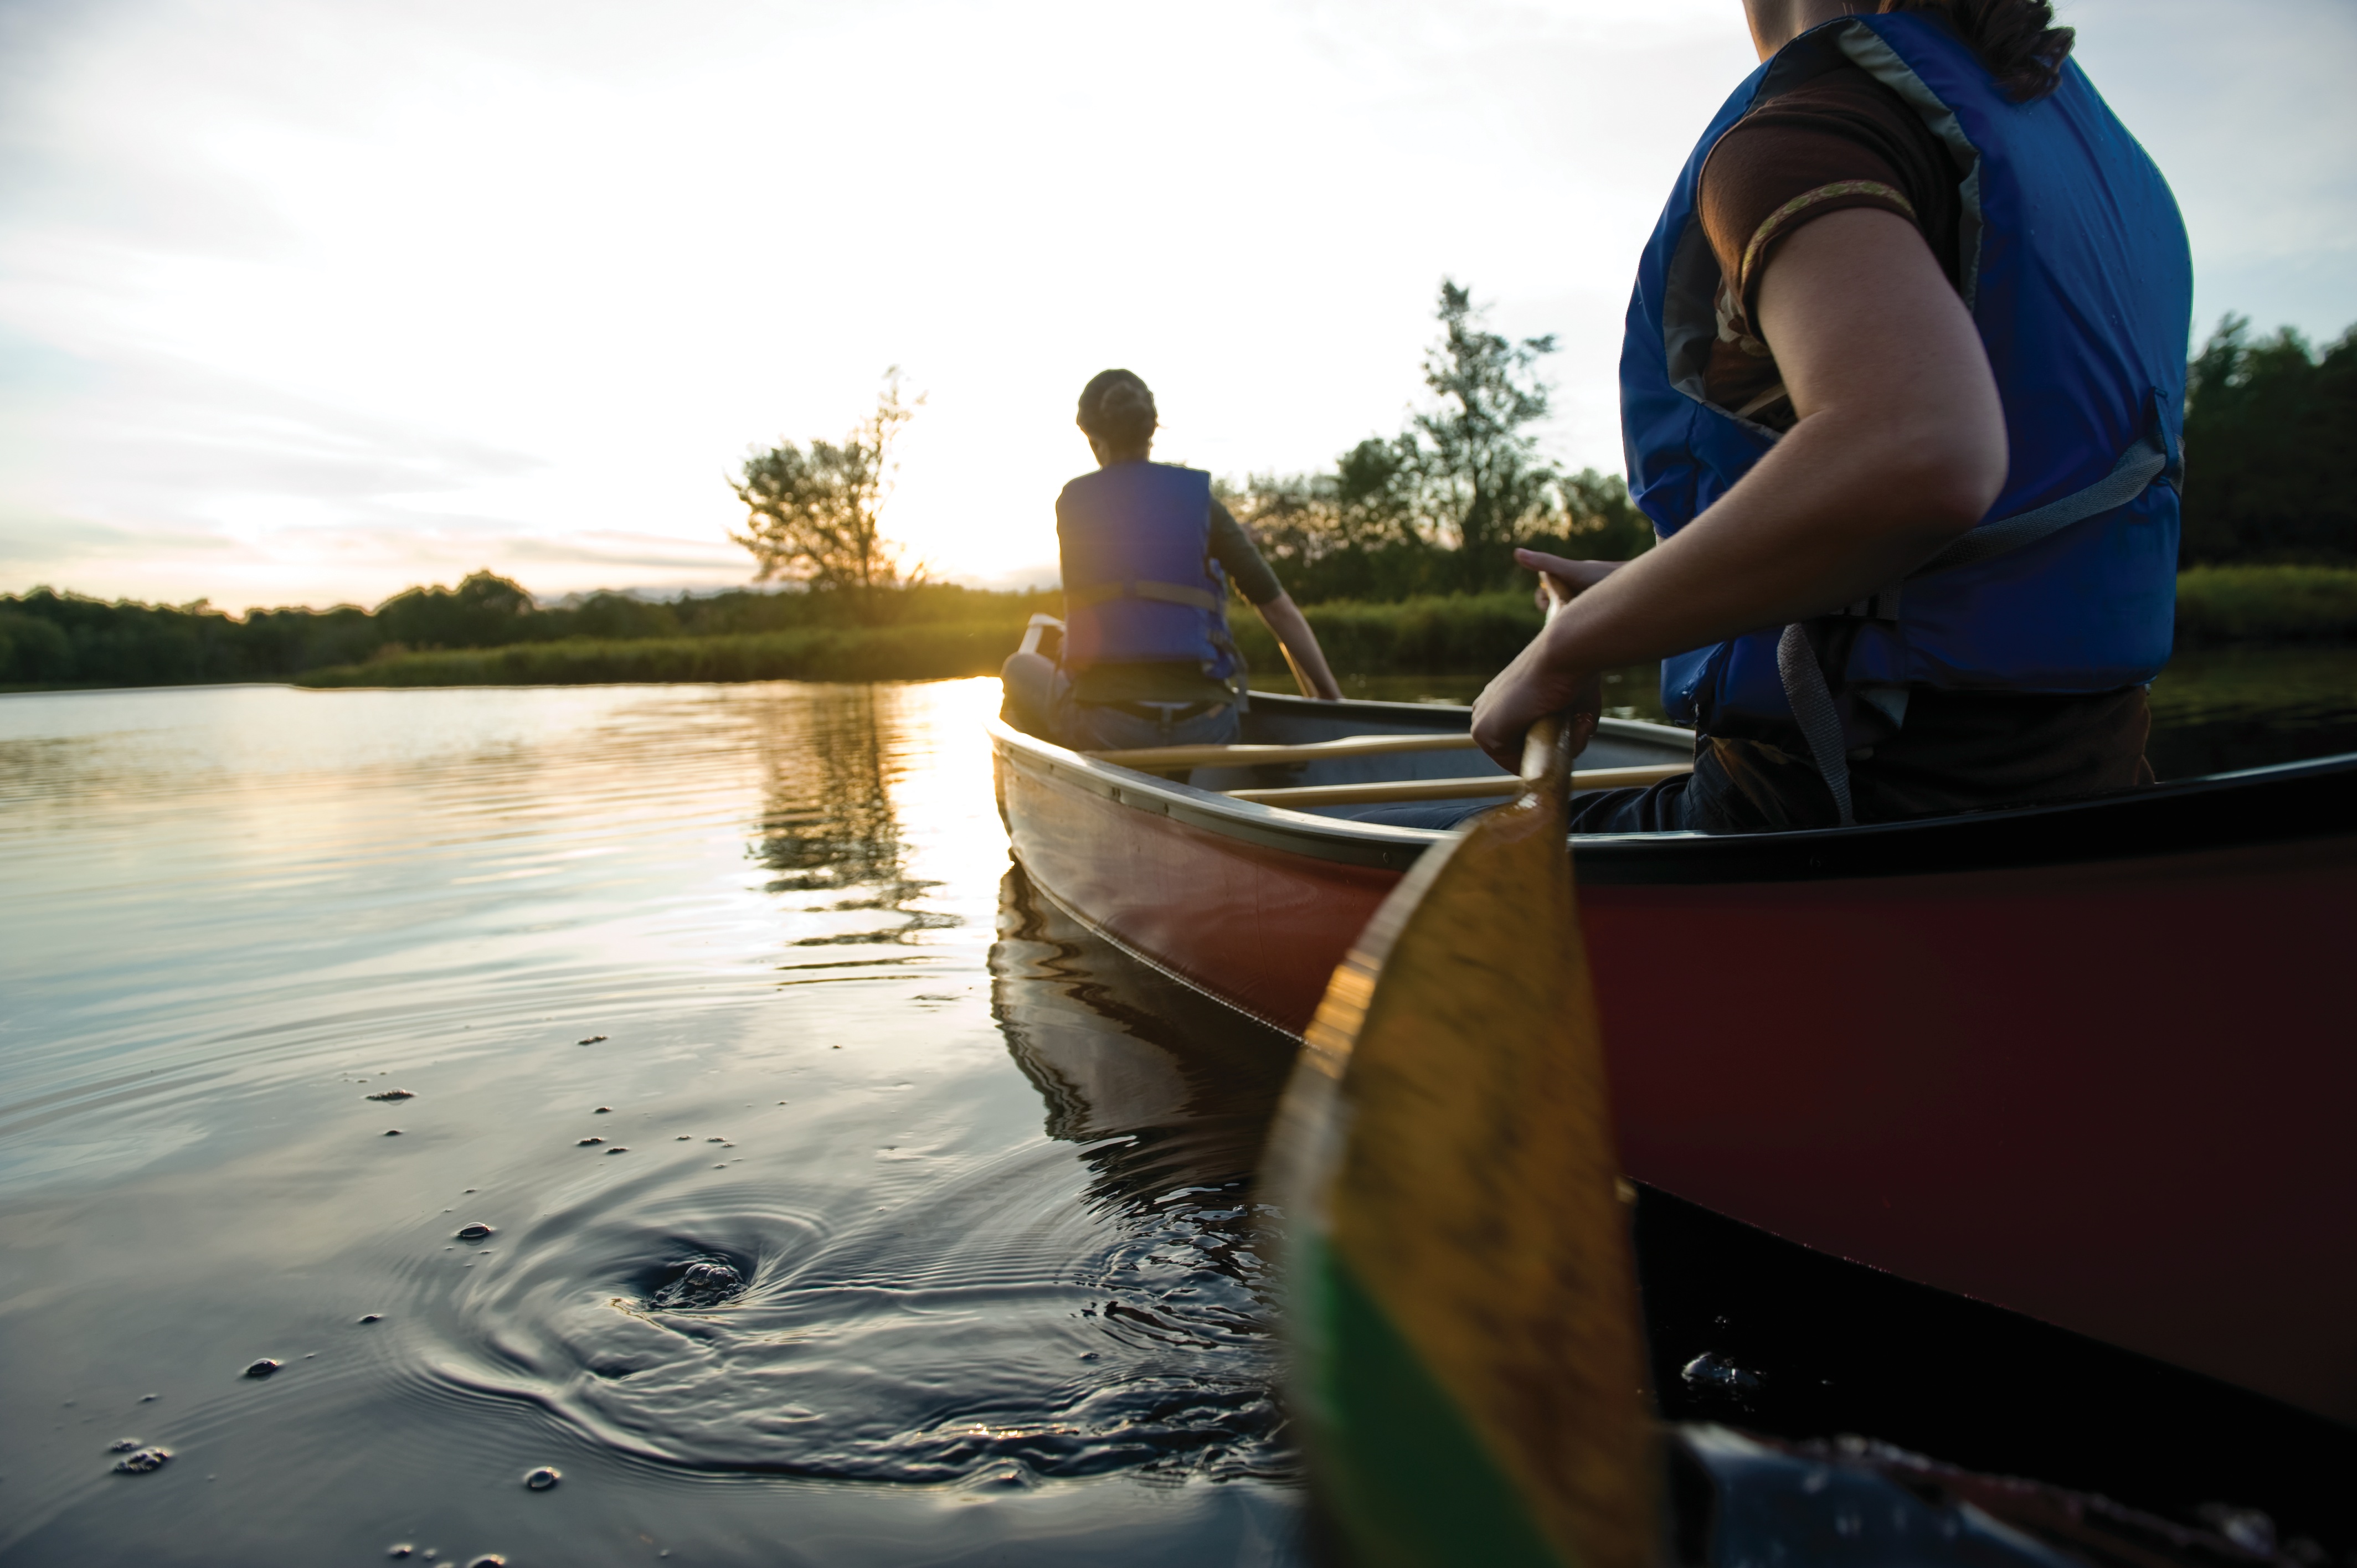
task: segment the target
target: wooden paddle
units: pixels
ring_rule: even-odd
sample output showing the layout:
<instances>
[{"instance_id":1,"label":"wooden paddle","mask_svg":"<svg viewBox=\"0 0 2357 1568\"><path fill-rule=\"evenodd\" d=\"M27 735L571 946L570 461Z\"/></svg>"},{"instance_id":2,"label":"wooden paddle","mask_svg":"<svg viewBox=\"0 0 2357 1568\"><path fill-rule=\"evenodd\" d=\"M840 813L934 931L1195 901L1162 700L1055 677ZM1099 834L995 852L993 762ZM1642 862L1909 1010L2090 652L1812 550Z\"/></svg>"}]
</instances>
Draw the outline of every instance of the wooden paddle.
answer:
<instances>
[{"instance_id":1,"label":"wooden paddle","mask_svg":"<svg viewBox=\"0 0 2357 1568\"><path fill-rule=\"evenodd\" d=\"M1650 1568L1658 1559L1657 1476L1633 1268L1596 1016L1566 853L1567 758L1559 719L1534 725L1525 747L1522 796L1425 854L1381 908L1329 983L1279 1113L1266 1174L1286 1217L1285 1271L1293 1392L1319 1492L1361 1564Z\"/></svg>"}]
</instances>

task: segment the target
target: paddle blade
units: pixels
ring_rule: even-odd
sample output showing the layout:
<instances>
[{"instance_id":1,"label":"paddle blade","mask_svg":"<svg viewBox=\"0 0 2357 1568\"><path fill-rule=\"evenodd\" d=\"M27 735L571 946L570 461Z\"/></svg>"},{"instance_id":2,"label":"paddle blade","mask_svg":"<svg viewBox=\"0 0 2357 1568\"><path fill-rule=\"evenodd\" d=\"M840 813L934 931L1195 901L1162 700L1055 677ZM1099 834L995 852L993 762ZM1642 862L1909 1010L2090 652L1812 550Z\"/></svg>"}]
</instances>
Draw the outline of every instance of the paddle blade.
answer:
<instances>
[{"instance_id":1,"label":"paddle blade","mask_svg":"<svg viewBox=\"0 0 2357 1568\"><path fill-rule=\"evenodd\" d=\"M1272 1145L1270 1182L1284 1209L1294 1399L1321 1494L1364 1564L1579 1564L1586 1568L1648 1568L1657 1561L1656 1473L1634 1280L1598 1034L1574 899L1561 798L1540 789L1480 818L1462 837L1427 852L1379 912L1332 980L1286 1100Z\"/></svg>"}]
</instances>

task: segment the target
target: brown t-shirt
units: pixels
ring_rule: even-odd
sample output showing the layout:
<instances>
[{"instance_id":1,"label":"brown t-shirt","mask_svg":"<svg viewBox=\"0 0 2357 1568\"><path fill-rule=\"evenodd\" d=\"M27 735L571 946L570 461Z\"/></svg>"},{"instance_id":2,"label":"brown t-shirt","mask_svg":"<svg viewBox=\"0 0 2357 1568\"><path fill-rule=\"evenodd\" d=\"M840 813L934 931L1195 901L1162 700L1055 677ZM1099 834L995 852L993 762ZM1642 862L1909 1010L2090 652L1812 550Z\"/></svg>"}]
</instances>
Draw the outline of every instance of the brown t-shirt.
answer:
<instances>
[{"instance_id":1,"label":"brown t-shirt","mask_svg":"<svg viewBox=\"0 0 2357 1568\"><path fill-rule=\"evenodd\" d=\"M1795 419L1770 352L1753 327L1760 281L1780 242L1808 221L1834 211L1867 207L1893 212L1916 223L1953 285L1957 277L1961 200L1957 174L1943 143L1895 92L1854 66L1834 71L1752 110L1724 134L1706 159L1699 188L1698 216L1723 273L1717 301L1718 333L1706 373L1706 393L1713 403L1774 430L1789 429Z\"/></svg>"},{"instance_id":2,"label":"brown t-shirt","mask_svg":"<svg viewBox=\"0 0 2357 1568\"><path fill-rule=\"evenodd\" d=\"M1706 161L1698 193L1698 217L1721 268L1717 335L1704 380L1708 401L1770 430L1789 430L1796 418L1770 351L1754 327L1760 281L1781 241L1811 220L1860 206L1891 211L1915 223L1953 285L1957 279L1962 207L1957 172L1943 143L1897 94L1858 68L1836 70L1751 111L1723 135ZM1860 821L1889 821L2077 797L2152 782L2143 754L2150 716L2141 686L2092 695L1953 691L1912 688L1899 723L1859 710L1873 744L1851 761L1853 796ZM1691 799L1721 832L1831 825L1834 805L1795 727L1777 726L1776 733L1713 735Z\"/></svg>"}]
</instances>

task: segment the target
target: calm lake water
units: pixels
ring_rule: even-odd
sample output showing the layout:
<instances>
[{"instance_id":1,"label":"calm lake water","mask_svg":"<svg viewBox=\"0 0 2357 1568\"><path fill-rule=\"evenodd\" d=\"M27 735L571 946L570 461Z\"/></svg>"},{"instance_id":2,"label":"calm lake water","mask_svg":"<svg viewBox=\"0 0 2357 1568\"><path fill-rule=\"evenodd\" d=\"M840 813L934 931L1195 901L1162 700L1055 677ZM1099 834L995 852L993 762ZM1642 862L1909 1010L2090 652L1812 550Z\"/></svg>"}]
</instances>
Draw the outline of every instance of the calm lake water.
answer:
<instances>
[{"instance_id":1,"label":"calm lake water","mask_svg":"<svg viewBox=\"0 0 2357 1568\"><path fill-rule=\"evenodd\" d=\"M378 1563L397 1543L461 1564L495 1551L512 1563L1276 1563L1301 1557L1295 1467L1278 1412L1248 1182L1289 1047L1050 918L1009 868L981 732L995 681L866 688L772 685L312 693L259 686L0 697L0 1559L10 1564ZM2189 659L2156 687L2156 759L2169 773L2357 748L2357 654ZM1463 697L1467 682L1397 680L1367 695ZM119 1443L171 1451L152 1474L116 1474Z\"/></svg>"},{"instance_id":2,"label":"calm lake water","mask_svg":"<svg viewBox=\"0 0 2357 1568\"><path fill-rule=\"evenodd\" d=\"M1040 917L1010 871L979 724L998 702L995 681L868 688L780 685L312 693L263 686L0 698L0 1558L11 1564L380 1563L400 1542L460 1563L494 1551L513 1563L978 1563L1287 1562L1298 1531L1245 1195L1261 1131L1289 1060L1286 1046ZM160 1470L118 1475L113 1444L130 1439L172 1451Z\"/></svg>"}]
</instances>

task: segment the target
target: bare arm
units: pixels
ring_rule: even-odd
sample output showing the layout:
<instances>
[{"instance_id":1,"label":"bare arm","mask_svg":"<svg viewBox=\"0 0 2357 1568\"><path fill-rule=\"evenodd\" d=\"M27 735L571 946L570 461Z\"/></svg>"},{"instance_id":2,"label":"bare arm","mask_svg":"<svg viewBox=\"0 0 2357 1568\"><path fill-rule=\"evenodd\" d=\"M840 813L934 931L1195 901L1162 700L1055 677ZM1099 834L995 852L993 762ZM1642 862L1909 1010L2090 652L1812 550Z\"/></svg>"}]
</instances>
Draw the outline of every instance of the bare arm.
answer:
<instances>
[{"instance_id":1,"label":"bare arm","mask_svg":"<svg viewBox=\"0 0 2357 1568\"><path fill-rule=\"evenodd\" d=\"M1341 694L1313 632L1301 612L1289 595L1281 594L1275 599L1255 607L1276 639L1304 695L1326 701L1340 700Z\"/></svg>"},{"instance_id":2,"label":"bare arm","mask_svg":"<svg viewBox=\"0 0 2357 1568\"><path fill-rule=\"evenodd\" d=\"M1800 418L1792 430L1727 495L1661 545L1587 587L1481 693L1472 729L1482 748L1510 768L1518 766L1523 734L1537 717L1566 710L1595 672L1821 614L1883 588L1980 521L2002 487L2008 461L2000 398L1973 321L1914 226L1890 212L1867 209L1838 211L1805 225L1782 242L1761 279L1757 317Z\"/></svg>"}]
</instances>

